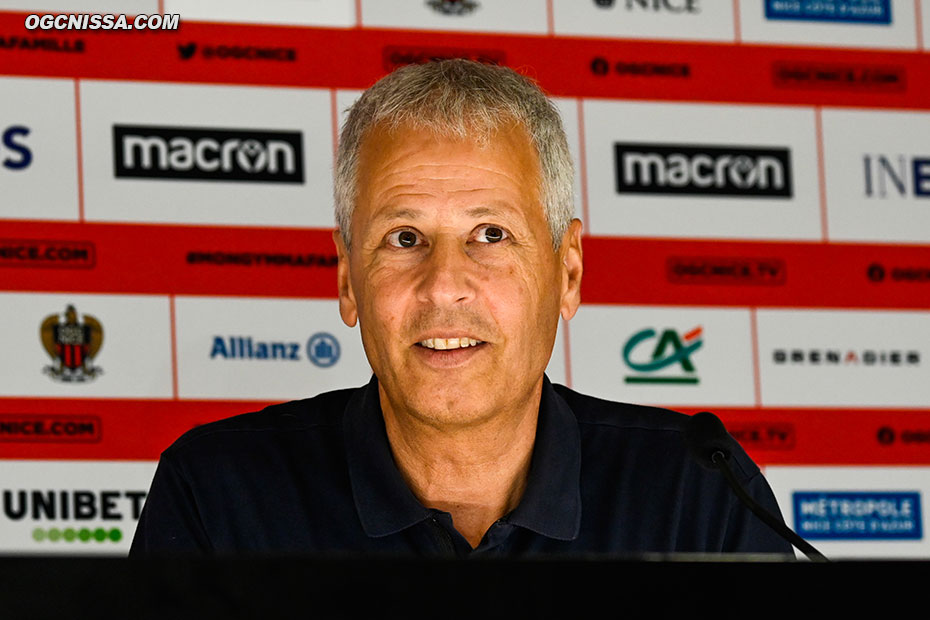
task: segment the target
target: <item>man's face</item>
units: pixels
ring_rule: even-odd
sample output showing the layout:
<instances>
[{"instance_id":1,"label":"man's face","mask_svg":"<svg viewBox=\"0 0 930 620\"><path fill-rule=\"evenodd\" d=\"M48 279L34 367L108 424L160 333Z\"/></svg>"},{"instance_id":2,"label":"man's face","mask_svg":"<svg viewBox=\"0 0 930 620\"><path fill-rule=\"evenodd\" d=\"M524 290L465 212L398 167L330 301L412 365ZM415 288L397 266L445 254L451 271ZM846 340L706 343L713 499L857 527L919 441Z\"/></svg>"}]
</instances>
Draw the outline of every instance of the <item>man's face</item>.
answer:
<instances>
[{"instance_id":1,"label":"man's face","mask_svg":"<svg viewBox=\"0 0 930 620\"><path fill-rule=\"evenodd\" d=\"M469 425L525 404L539 388L552 351L559 315L570 318L578 307L581 270L580 222L574 220L558 252L553 251L550 232L540 199L539 160L524 129L515 127L495 133L487 146L404 127L393 132L374 129L365 139L360 150L358 197L351 225L352 253L346 252L338 232L334 235L339 255L340 313L350 327L358 320L367 356L391 409L408 411L430 425Z\"/></svg>"}]
</instances>

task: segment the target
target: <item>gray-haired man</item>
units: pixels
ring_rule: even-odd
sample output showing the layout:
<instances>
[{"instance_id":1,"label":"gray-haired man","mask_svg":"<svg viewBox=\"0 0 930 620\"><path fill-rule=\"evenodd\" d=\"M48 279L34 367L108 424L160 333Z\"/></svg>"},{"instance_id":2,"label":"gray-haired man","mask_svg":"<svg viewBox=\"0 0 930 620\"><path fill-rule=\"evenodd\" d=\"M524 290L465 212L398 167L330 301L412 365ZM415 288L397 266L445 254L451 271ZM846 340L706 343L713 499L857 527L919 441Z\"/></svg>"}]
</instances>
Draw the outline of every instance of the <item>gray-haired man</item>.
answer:
<instances>
[{"instance_id":1,"label":"gray-haired man","mask_svg":"<svg viewBox=\"0 0 930 620\"><path fill-rule=\"evenodd\" d=\"M700 468L690 459L682 438L685 416L664 410L607 402L552 385L544 375L553 347L559 317L570 320L579 306L582 271L581 223L572 217L572 166L558 112L537 87L511 70L461 60L405 67L379 81L353 106L341 135L335 178L339 307L344 322L358 326L374 375L367 386L276 406L194 429L164 452L133 543L132 553L159 551L334 551L464 555L612 552L791 552L790 548L740 505L718 474ZM735 455L738 473L757 500L778 512L772 493L753 462L742 452Z\"/></svg>"}]
</instances>

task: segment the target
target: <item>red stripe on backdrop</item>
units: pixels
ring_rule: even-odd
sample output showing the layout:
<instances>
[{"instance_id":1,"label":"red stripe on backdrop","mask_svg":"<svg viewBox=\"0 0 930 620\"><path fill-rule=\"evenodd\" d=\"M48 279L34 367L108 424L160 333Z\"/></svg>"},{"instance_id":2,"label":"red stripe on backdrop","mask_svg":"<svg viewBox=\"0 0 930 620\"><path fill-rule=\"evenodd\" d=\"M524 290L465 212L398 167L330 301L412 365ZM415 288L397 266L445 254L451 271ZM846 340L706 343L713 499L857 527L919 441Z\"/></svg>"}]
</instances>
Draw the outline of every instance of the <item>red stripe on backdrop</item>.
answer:
<instances>
[{"instance_id":1,"label":"red stripe on backdrop","mask_svg":"<svg viewBox=\"0 0 930 620\"><path fill-rule=\"evenodd\" d=\"M538 79L544 88L559 96L878 107L930 109L930 89L921 87L930 81L930 57L920 52L791 47L748 44L727 44L466 33L197 23L183 20L177 31L88 31L40 34L63 40L81 40L85 50L80 53L53 53L17 48L3 50L4 74L68 77L343 88L364 88L408 58L449 54L495 58ZM183 60L178 48L193 43L198 46L247 45L294 49L296 56L293 62L248 61L210 58L197 54ZM39 37L24 28L25 13L0 13L0 35L8 37ZM686 72L667 73L616 71L617 64L686 67Z\"/></svg>"},{"instance_id":2,"label":"red stripe on backdrop","mask_svg":"<svg viewBox=\"0 0 930 620\"><path fill-rule=\"evenodd\" d=\"M793 243L588 237L584 238L585 264L582 298L585 303L619 304L906 309L926 310L930 287L930 248L922 246L822 243ZM22 291L170 294L336 298L335 251L329 230L2 221L0 245L40 243L49 239L73 241L94 251L95 263L0 261L3 290Z\"/></svg>"},{"instance_id":3,"label":"red stripe on backdrop","mask_svg":"<svg viewBox=\"0 0 930 620\"><path fill-rule=\"evenodd\" d=\"M18 399L0 398L0 454L9 459L82 459L153 460L180 435L198 425L246 412L259 410L270 403L261 402L114 400ZM759 465L855 465L859 464L930 465L930 410L753 409L713 409ZM32 420L38 416L54 417L57 421L98 419L99 428L92 441L77 441L67 437L40 438L15 433L17 419ZM686 413L696 413L699 409L677 408Z\"/></svg>"},{"instance_id":4,"label":"red stripe on backdrop","mask_svg":"<svg viewBox=\"0 0 930 620\"><path fill-rule=\"evenodd\" d=\"M18 399L0 398L0 453L4 459L30 459L153 460L179 436L195 426L242 413L259 410L269 403L259 402L170 401L147 400L45 399ZM19 428L18 420L33 420L37 416L54 416L57 421L66 422L70 419L81 422L91 417L99 421L99 427L92 437L95 441L78 441L79 436L39 436L17 432Z\"/></svg>"},{"instance_id":5,"label":"red stripe on backdrop","mask_svg":"<svg viewBox=\"0 0 930 620\"><path fill-rule=\"evenodd\" d=\"M336 255L330 231L321 230L183 226L53 223L4 221L1 244L13 242L22 245L30 240L55 239L80 240L94 248L96 263L91 269L55 269L47 262L35 262L36 267L0 268L4 290L263 296L332 298L336 297L335 270ZM67 262L58 262L61 267L69 266Z\"/></svg>"},{"instance_id":6,"label":"red stripe on backdrop","mask_svg":"<svg viewBox=\"0 0 930 620\"><path fill-rule=\"evenodd\" d=\"M926 309L930 290L930 248L919 246L895 246L891 245L661 240L592 237L584 239L585 265L582 298L585 303L663 305L681 305L903 309Z\"/></svg>"},{"instance_id":7,"label":"red stripe on backdrop","mask_svg":"<svg viewBox=\"0 0 930 620\"><path fill-rule=\"evenodd\" d=\"M791 409L741 409L719 408L713 410L757 463L763 465L930 465L930 410L887 411L883 410ZM701 409L678 409L684 413L695 413Z\"/></svg>"}]
</instances>

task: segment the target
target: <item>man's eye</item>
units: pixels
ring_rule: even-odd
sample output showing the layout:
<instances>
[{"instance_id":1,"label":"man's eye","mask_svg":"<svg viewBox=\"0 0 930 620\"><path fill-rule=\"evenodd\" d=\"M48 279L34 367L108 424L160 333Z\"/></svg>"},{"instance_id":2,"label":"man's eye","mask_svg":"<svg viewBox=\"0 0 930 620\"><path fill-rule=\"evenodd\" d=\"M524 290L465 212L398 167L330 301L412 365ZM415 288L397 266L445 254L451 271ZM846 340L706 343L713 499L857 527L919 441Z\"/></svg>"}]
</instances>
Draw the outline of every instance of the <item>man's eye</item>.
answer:
<instances>
[{"instance_id":1,"label":"man's eye","mask_svg":"<svg viewBox=\"0 0 930 620\"><path fill-rule=\"evenodd\" d=\"M494 226L483 226L478 229L477 240L483 243L496 243L501 241L509 236L502 228Z\"/></svg>"},{"instance_id":2,"label":"man's eye","mask_svg":"<svg viewBox=\"0 0 930 620\"><path fill-rule=\"evenodd\" d=\"M388 242L395 247L408 248L418 245L419 238L416 232L409 230L401 230L388 234Z\"/></svg>"}]
</instances>

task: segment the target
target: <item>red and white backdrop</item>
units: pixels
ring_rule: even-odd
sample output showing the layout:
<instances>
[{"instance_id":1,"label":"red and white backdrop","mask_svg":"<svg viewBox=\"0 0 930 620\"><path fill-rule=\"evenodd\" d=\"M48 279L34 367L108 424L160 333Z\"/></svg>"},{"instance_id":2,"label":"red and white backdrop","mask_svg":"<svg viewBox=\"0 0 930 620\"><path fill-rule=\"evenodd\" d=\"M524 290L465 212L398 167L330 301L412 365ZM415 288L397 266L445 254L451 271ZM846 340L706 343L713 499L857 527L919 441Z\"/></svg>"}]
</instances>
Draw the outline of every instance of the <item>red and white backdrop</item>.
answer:
<instances>
[{"instance_id":1,"label":"red and white backdrop","mask_svg":"<svg viewBox=\"0 0 930 620\"><path fill-rule=\"evenodd\" d=\"M340 118L362 89L399 65L439 57L463 56L508 65L536 79L558 102L577 164L576 205L585 230L584 304L574 320L561 326L549 371L552 380L604 398L718 413L768 476L788 522L832 556L930 556L924 521L930 495L930 58L930 0L320 0L290 1L150 0L84 2L1 0L0 19L0 552L126 553L160 451L190 427L280 401L364 383L370 374L357 331L343 326L337 314L330 172ZM57 11L181 15L176 31L26 30L27 14Z\"/></svg>"}]
</instances>

